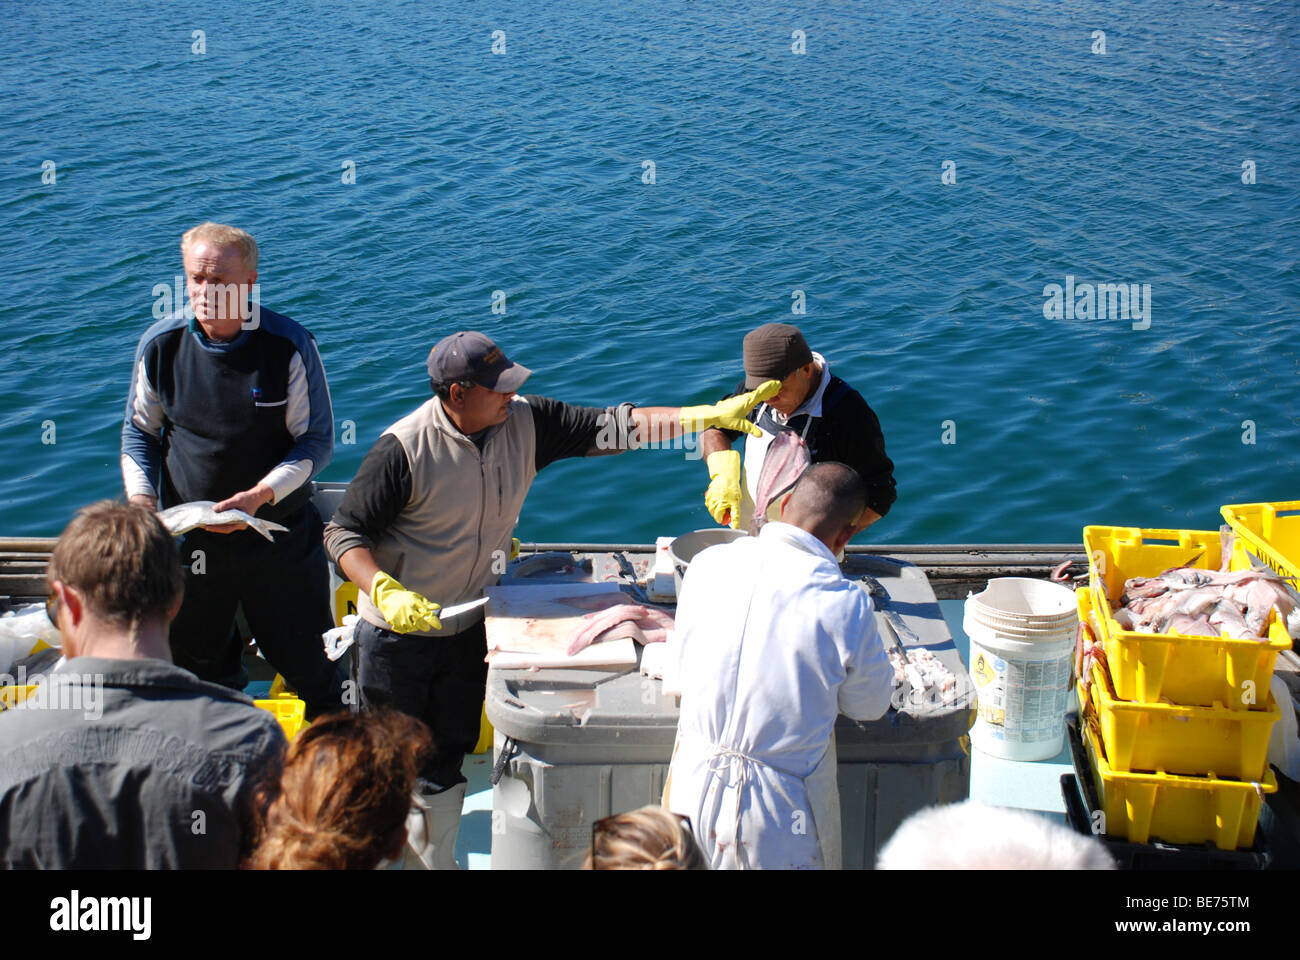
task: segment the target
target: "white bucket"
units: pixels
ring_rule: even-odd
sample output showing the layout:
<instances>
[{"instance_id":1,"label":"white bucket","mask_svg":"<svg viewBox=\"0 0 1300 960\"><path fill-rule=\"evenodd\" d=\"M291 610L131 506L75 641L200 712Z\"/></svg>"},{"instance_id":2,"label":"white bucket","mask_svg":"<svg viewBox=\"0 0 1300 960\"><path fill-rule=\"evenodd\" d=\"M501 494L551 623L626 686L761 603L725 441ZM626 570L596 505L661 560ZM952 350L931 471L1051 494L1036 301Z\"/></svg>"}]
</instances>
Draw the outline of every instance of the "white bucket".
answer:
<instances>
[{"instance_id":1,"label":"white bucket","mask_svg":"<svg viewBox=\"0 0 1300 960\"><path fill-rule=\"evenodd\" d=\"M1010 760L1029 761L1048 759L1059 754L1064 742L1064 718L1069 702L1073 652L1077 629L1077 610L1074 592L1066 586L1025 578L990 579L987 590L966 599L963 627L970 639L970 672L978 697L978 717L970 735L972 744L987 754Z\"/></svg>"}]
</instances>

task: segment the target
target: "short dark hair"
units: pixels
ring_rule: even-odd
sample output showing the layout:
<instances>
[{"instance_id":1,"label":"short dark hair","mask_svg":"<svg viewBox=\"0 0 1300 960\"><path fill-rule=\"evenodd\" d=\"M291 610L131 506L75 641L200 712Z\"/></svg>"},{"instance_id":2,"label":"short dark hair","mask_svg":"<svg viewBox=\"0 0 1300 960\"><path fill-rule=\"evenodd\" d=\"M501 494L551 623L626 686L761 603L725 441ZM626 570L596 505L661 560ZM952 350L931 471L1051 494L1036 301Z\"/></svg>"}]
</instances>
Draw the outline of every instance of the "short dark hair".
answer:
<instances>
[{"instance_id":1,"label":"short dark hair","mask_svg":"<svg viewBox=\"0 0 1300 960\"><path fill-rule=\"evenodd\" d=\"M436 396L441 400L445 402L450 399L450 387L455 384L461 385L463 389L468 390L476 384L468 380L444 382L430 379L430 386Z\"/></svg>"},{"instance_id":2,"label":"short dark hair","mask_svg":"<svg viewBox=\"0 0 1300 960\"><path fill-rule=\"evenodd\" d=\"M807 528L828 531L840 529L858 519L866 505L867 489L861 477L853 468L835 461L822 461L809 466L793 487L786 510L793 517L799 518Z\"/></svg>"},{"instance_id":3,"label":"short dark hair","mask_svg":"<svg viewBox=\"0 0 1300 960\"><path fill-rule=\"evenodd\" d=\"M179 554L173 538L152 509L105 499L81 509L59 537L46 572L49 583L58 580L82 593L91 612L122 626L170 616L173 605L182 596L184 580Z\"/></svg>"}]
</instances>

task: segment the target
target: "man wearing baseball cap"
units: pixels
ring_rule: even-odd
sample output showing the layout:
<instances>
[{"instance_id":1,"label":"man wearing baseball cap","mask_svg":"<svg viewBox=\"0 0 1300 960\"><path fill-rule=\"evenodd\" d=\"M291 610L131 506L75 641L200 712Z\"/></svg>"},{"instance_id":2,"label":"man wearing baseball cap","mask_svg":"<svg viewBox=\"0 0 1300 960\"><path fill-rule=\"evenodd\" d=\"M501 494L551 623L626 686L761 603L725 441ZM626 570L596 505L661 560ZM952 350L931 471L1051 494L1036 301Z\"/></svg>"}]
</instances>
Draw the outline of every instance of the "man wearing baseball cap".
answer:
<instances>
[{"instance_id":1,"label":"man wearing baseball cap","mask_svg":"<svg viewBox=\"0 0 1300 960\"><path fill-rule=\"evenodd\" d=\"M799 328L783 323L767 323L751 331L743 340L744 381L732 395L740 394L765 381L780 380L780 390L754 407L747 417L760 432L745 431L744 458L730 447L742 433L731 428L709 429L699 439L711 479L704 501L715 521L737 528L750 524L758 495L758 483L769 447L780 431L793 430L803 439L811 462L838 461L855 469L867 485L867 505L855 533L885 516L896 497L893 464L887 454L878 418L860 394L831 372L825 357L810 350Z\"/></svg>"},{"instance_id":2,"label":"man wearing baseball cap","mask_svg":"<svg viewBox=\"0 0 1300 960\"><path fill-rule=\"evenodd\" d=\"M717 427L757 434L760 429L745 419L754 405L777 390L775 381L712 406L635 408L630 402L604 409L572 406L542 396L514 396L532 371L508 359L500 347L482 333L461 331L442 339L428 356L427 369L435 396L385 431L366 456L325 533L326 549L360 591L355 643L362 708L387 705L425 721L433 733L435 753L423 766L407 833L416 859L430 868L455 868L454 849L466 781L459 768L477 740L487 672L483 608L439 618L439 609L473 600L504 571L514 526L537 471L561 459L618 453L646 442Z\"/></svg>"}]
</instances>

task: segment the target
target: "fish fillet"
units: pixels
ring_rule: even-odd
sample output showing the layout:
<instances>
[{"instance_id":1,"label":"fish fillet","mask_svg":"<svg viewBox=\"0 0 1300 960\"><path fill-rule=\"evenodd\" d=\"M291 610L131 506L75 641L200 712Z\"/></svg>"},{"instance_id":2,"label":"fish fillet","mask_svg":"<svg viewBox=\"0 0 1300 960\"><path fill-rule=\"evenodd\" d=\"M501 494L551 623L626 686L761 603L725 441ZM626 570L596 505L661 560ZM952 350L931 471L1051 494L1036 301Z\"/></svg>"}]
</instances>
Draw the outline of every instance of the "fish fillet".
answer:
<instances>
[{"instance_id":1,"label":"fish fillet","mask_svg":"<svg viewBox=\"0 0 1300 960\"><path fill-rule=\"evenodd\" d=\"M666 638L666 632L674 627L673 615L657 608L638 604L620 604L584 617L582 623L572 634L567 653L571 656L595 642L630 637L640 643L660 642Z\"/></svg>"},{"instance_id":2,"label":"fish fillet","mask_svg":"<svg viewBox=\"0 0 1300 960\"><path fill-rule=\"evenodd\" d=\"M766 451L756 490L755 509L750 530L751 534L757 534L766 518L766 514L772 502L790 490L811 462L809 451L803 439L793 430L786 429L779 432Z\"/></svg>"}]
</instances>

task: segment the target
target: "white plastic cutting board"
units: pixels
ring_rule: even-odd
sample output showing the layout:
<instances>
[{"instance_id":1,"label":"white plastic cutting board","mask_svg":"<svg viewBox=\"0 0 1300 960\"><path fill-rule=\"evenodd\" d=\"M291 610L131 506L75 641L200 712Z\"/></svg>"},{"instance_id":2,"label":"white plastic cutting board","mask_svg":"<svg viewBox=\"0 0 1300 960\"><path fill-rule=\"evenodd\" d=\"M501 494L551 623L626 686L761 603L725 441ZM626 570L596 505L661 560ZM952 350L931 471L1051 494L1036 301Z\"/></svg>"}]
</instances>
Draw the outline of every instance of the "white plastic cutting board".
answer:
<instances>
[{"instance_id":1,"label":"white plastic cutting board","mask_svg":"<svg viewBox=\"0 0 1300 960\"><path fill-rule=\"evenodd\" d=\"M616 666L635 665L637 661L635 642L629 638L593 644L573 656L566 653L573 634L587 614L621 603L635 602L614 583L581 583L493 586L485 589L489 599L485 621L490 664L497 669Z\"/></svg>"}]
</instances>

